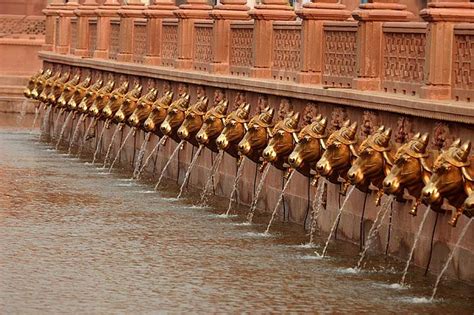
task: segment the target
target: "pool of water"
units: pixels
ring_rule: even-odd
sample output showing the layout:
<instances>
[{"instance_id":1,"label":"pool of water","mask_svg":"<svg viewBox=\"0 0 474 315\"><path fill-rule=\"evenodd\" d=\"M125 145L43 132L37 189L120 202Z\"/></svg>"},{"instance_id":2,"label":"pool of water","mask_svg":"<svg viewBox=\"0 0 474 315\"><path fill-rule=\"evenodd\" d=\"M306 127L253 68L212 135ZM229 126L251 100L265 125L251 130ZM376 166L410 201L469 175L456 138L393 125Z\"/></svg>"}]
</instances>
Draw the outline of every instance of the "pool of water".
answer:
<instances>
[{"instance_id":1,"label":"pool of water","mask_svg":"<svg viewBox=\"0 0 474 315\"><path fill-rule=\"evenodd\" d=\"M277 223L270 237L262 235L269 217L260 216L253 225L245 225L245 208L230 218L221 216L227 209L227 201L216 198L209 209L192 206L199 198L194 194L187 194L183 200L174 200L179 188L173 184L161 192L152 192L153 183L131 181L129 172L107 174L86 162L54 149L54 144L40 142L38 133L30 133L29 128L16 128L17 119L3 115L0 131L0 313L147 313L157 311L190 312L316 312L320 313L349 312L472 313L474 309L474 291L472 286L455 281L446 281L441 284L437 300L433 303L428 302L434 281L432 276L423 277L421 270L412 267L408 280L410 288L401 288L395 284L400 280L403 263L383 256L369 258L369 265L365 272L356 272L353 268L358 258L358 247L339 241L331 244L328 258L321 259L313 253L315 249L302 246L308 238L301 226ZM325 241L323 235L316 240L321 247Z\"/></svg>"}]
</instances>

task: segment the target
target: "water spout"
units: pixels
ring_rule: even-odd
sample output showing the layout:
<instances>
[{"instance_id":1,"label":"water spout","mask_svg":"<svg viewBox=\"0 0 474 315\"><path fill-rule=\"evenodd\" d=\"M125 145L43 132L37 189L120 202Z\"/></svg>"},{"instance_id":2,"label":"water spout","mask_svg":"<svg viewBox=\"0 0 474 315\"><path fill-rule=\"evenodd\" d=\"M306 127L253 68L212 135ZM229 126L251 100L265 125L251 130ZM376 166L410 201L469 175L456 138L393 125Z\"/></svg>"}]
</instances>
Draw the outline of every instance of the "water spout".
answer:
<instances>
[{"instance_id":1,"label":"water spout","mask_svg":"<svg viewBox=\"0 0 474 315\"><path fill-rule=\"evenodd\" d=\"M234 197L237 193L238 188L238 184L243 174L244 167L246 159L243 160L239 160L238 168L236 176L234 180L234 181L231 193L229 199L229 203L225 216L227 216L229 215L231 210L232 204L235 200Z\"/></svg>"},{"instance_id":2,"label":"water spout","mask_svg":"<svg viewBox=\"0 0 474 315\"><path fill-rule=\"evenodd\" d=\"M326 181L323 177L318 183L317 190L315 196L315 198L312 204L312 216L310 228L310 236L309 245L314 245L314 234L316 230L317 222L319 216L322 208L324 192Z\"/></svg>"},{"instance_id":3,"label":"water spout","mask_svg":"<svg viewBox=\"0 0 474 315\"><path fill-rule=\"evenodd\" d=\"M124 147L128 139L136 130L135 128L131 128L127 134L125 138L122 142L111 165L109 169L109 173L112 171L113 167L117 161L120 155L120 154Z\"/></svg>"},{"instance_id":4,"label":"water spout","mask_svg":"<svg viewBox=\"0 0 474 315\"><path fill-rule=\"evenodd\" d=\"M189 165L182 184L180 188L180 191L177 197L178 200L181 196L184 190L184 188L188 180L192 170L197 161L197 159L199 156L201 151L204 146L202 145L200 145L195 153L191 162ZM180 144L184 142L184 140L183 139L180 143ZM179 144L178 147L179 149Z\"/></svg>"},{"instance_id":5,"label":"water spout","mask_svg":"<svg viewBox=\"0 0 474 315\"><path fill-rule=\"evenodd\" d=\"M36 123L38 119L40 110L39 105L37 106L35 106L35 114L31 129L31 133L33 131L36 125Z\"/></svg>"},{"instance_id":6,"label":"water spout","mask_svg":"<svg viewBox=\"0 0 474 315\"><path fill-rule=\"evenodd\" d=\"M85 130L84 134L82 138L78 152L78 156L80 157L86 140L87 140L87 135L88 137L89 132L93 125L95 125L97 122L96 118L92 117L90 122L88 126Z\"/></svg>"},{"instance_id":7,"label":"water spout","mask_svg":"<svg viewBox=\"0 0 474 315\"><path fill-rule=\"evenodd\" d=\"M77 122L74 130L73 135L69 144L68 153L70 156L72 149L72 147L78 135L78 132L80 124L82 123L85 118L85 116L84 114L80 114L80 116Z\"/></svg>"},{"instance_id":8,"label":"water spout","mask_svg":"<svg viewBox=\"0 0 474 315\"><path fill-rule=\"evenodd\" d=\"M408 258L406 264L400 283L403 286L405 283L406 276L410 265L410 263L413 257L414 251L419 240L424 225L429 213L430 213L430 207L428 207L425 212L421 222L418 230L415 236L414 242L413 244Z\"/></svg>"},{"instance_id":9,"label":"water spout","mask_svg":"<svg viewBox=\"0 0 474 315\"><path fill-rule=\"evenodd\" d=\"M112 136L111 141L108 147L105 157L103 165L103 168L105 168L107 164L108 159L111 152L112 147L115 139L121 129L122 129L123 125L124 124L118 124ZM106 127L107 123L106 123L103 128L106 129Z\"/></svg>"},{"instance_id":10,"label":"water spout","mask_svg":"<svg viewBox=\"0 0 474 315\"><path fill-rule=\"evenodd\" d=\"M147 145L152 134L152 133L147 132L149 133L146 133L142 144L138 154L137 160L135 161L135 165L133 173L132 178L137 178L141 169L142 160L143 160L145 153Z\"/></svg>"},{"instance_id":11,"label":"water spout","mask_svg":"<svg viewBox=\"0 0 474 315\"><path fill-rule=\"evenodd\" d=\"M265 180L268 174L270 167L269 169L268 164L264 169L262 173L262 175L256 191L253 197L252 203L248 214L247 219L249 223L252 223L253 218L257 205L259 196L263 188Z\"/></svg>"},{"instance_id":12,"label":"water spout","mask_svg":"<svg viewBox=\"0 0 474 315\"><path fill-rule=\"evenodd\" d=\"M353 192L356 186L352 186L349 190L340 208L332 226L326 242L322 252L320 256L325 257L328 247L330 241L335 231L338 224L340 218L347 202L349 198Z\"/></svg>"},{"instance_id":13,"label":"water spout","mask_svg":"<svg viewBox=\"0 0 474 315\"><path fill-rule=\"evenodd\" d=\"M58 149L64 133L67 126L73 114L73 112L71 111L66 118L61 129L61 131L57 142L56 145L55 149L57 150Z\"/></svg>"},{"instance_id":14,"label":"water spout","mask_svg":"<svg viewBox=\"0 0 474 315\"><path fill-rule=\"evenodd\" d=\"M157 190L161 182L164 177L165 172L173 160L175 155L177 154L181 147L184 143L184 140L183 140L179 142L175 149L172 153L164 167L157 182L157 183L154 188L155 192ZM164 138L163 136L162 140ZM198 151L200 151L199 149Z\"/></svg>"},{"instance_id":15,"label":"water spout","mask_svg":"<svg viewBox=\"0 0 474 315\"><path fill-rule=\"evenodd\" d=\"M145 160L145 161L138 172L136 177L135 177L137 180L140 179L140 176L148 164L151 159L151 158L153 155L159 148L162 145L166 142L167 136L163 136L157 143L153 149Z\"/></svg>"},{"instance_id":16,"label":"water spout","mask_svg":"<svg viewBox=\"0 0 474 315\"><path fill-rule=\"evenodd\" d=\"M201 195L201 199L200 203L203 207L207 205L207 200L210 194L211 190L211 188L213 185L215 175L219 168L221 162L223 158L224 152L223 150L220 150L213 164L211 171L211 175L208 179Z\"/></svg>"},{"instance_id":17,"label":"water spout","mask_svg":"<svg viewBox=\"0 0 474 315\"><path fill-rule=\"evenodd\" d=\"M266 229L264 233L267 234L268 234L271 226L273 222L276 215L276 213L280 204L283 199L283 196L288 187L291 180L294 174L294 172L292 172L289 176L278 198L275 206L270 220Z\"/></svg>"}]
</instances>

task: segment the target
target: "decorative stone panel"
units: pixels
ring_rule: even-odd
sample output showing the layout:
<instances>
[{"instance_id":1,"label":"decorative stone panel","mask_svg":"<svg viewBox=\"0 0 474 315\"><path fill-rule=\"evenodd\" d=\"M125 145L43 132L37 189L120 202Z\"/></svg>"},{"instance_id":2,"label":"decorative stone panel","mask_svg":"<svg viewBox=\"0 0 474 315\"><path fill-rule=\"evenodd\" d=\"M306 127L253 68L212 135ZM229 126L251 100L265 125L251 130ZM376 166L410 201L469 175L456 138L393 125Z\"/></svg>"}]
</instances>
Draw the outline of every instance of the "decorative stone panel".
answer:
<instances>
[{"instance_id":1,"label":"decorative stone panel","mask_svg":"<svg viewBox=\"0 0 474 315\"><path fill-rule=\"evenodd\" d=\"M474 96L474 26L461 25L455 31L453 53L452 78L453 96L454 100L462 101L473 102Z\"/></svg>"},{"instance_id":2,"label":"decorative stone panel","mask_svg":"<svg viewBox=\"0 0 474 315\"><path fill-rule=\"evenodd\" d=\"M170 66L170 67L174 66L174 60L177 56L177 42L178 38L177 27L178 29L177 21L164 21L163 24L162 47L162 62L164 66Z\"/></svg>"},{"instance_id":3,"label":"decorative stone panel","mask_svg":"<svg viewBox=\"0 0 474 315\"><path fill-rule=\"evenodd\" d=\"M298 22L280 22L274 24L273 32L272 55L272 75L274 80L292 81L296 81L296 73L299 71L301 62L301 24Z\"/></svg>"},{"instance_id":4,"label":"decorative stone panel","mask_svg":"<svg viewBox=\"0 0 474 315\"><path fill-rule=\"evenodd\" d=\"M232 75L243 76L249 76L249 69L252 65L252 52L253 30L253 22L251 25L247 22L237 22L231 24L230 39L230 56L229 60L230 66L230 72Z\"/></svg>"},{"instance_id":5,"label":"decorative stone panel","mask_svg":"<svg viewBox=\"0 0 474 315\"><path fill-rule=\"evenodd\" d=\"M212 21L207 21L205 22L199 22L195 24L194 50L194 58L193 69L201 71L208 71L209 63L212 62L212 38L213 26Z\"/></svg>"},{"instance_id":6,"label":"decorative stone panel","mask_svg":"<svg viewBox=\"0 0 474 315\"><path fill-rule=\"evenodd\" d=\"M120 27L120 21L114 20L116 21L111 21L110 43L109 50L109 59L117 60L117 55L119 51L119 47Z\"/></svg>"},{"instance_id":7,"label":"decorative stone panel","mask_svg":"<svg viewBox=\"0 0 474 315\"><path fill-rule=\"evenodd\" d=\"M146 43L147 39L146 26L145 21L139 21L135 23L134 38L133 37L134 42L133 49L133 62L138 63L143 63L143 60L146 53Z\"/></svg>"}]
</instances>

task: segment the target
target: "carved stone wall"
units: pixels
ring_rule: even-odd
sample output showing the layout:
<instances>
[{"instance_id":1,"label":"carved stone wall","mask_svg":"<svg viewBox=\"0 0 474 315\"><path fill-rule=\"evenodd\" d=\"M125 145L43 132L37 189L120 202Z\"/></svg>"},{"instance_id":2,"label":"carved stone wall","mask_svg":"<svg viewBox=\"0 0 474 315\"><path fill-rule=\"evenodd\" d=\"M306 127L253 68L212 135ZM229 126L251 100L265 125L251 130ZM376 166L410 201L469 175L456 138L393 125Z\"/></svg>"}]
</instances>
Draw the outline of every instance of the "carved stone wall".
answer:
<instances>
[{"instance_id":1,"label":"carved stone wall","mask_svg":"<svg viewBox=\"0 0 474 315\"><path fill-rule=\"evenodd\" d=\"M177 42L178 38L177 27L177 22L165 21L163 24L162 47L162 59L163 57L162 64L165 66L174 66L174 59L177 55Z\"/></svg>"},{"instance_id":2,"label":"carved stone wall","mask_svg":"<svg viewBox=\"0 0 474 315\"><path fill-rule=\"evenodd\" d=\"M273 34L273 41L272 45L273 49L272 54L272 68L273 79L287 81L296 81L296 72L300 69L301 59L301 26L298 22L297 24L293 23L277 24L274 25Z\"/></svg>"},{"instance_id":3,"label":"carved stone wall","mask_svg":"<svg viewBox=\"0 0 474 315\"><path fill-rule=\"evenodd\" d=\"M135 24L134 36L133 57L133 61L137 63L143 63L143 57L145 56L146 52L146 42L147 38L146 27L145 21L140 21Z\"/></svg>"},{"instance_id":4,"label":"carved stone wall","mask_svg":"<svg viewBox=\"0 0 474 315\"><path fill-rule=\"evenodd\" d=\"M194 62L193 69L200 71L208 71L208 65L212 60L212 50L211 46L212 42L212 22L203 22L201 23L196 23L195 28L194 51Z\"/></svg>"},{"instance_id":5,"label":"carved stone wall","mask_svg":"<svg viewBox=\"0 0 474 315\"><path fill-rule=\"evenodd\" d=\"M117 59L117 55L119 51L119 46L120 26L120 21L114 20L115 21L111 21L110 44L109 49L109 59L115 60Z\"/></svg>"},{"instance_id":6,"label":"carved stone wall","mask_svg":"<svg viewBox=\"0 0 474 315\"><path fill-rule=\"evenodd\" d=\"M465 30L456 30L454 38L453 69L452 75L453 81L453 95L456 100L461 100L471 102L473 101L474 93L474 33L472 29L471 32Z\"/></svg>"},{"instance_id":7,"label":"carved stone wall","mask_svg":"<svg viewBox=\"0 0 474 315\"><path fill-rule=\"evenodd\" d=\"M96 48L97 36L97 20L95 19L89 19L89 35L88 42L89 40L88 47L88 53L89 57L92 57Z\"/></svg>"},{"instance_id":8,"label":"carved stone wall","mask_svg":"<svg viewBox=\"0 0 474 315\"><path fill-rule=\"evenodd\" d=\"M0 15L0 33L1 37L6 37L22 35L33 36L45 36L45 18L42 16L34 16L12 15Z\"/></svg>"},{"instance_id":9,"label":"carved stone wall","mask_svg":"<svg viewBox=\"0 0 474 315\"><path fill-rule=\"evenodd\" d=\"M253 24L248 26L248 23L234 23L231 25L230 44L230 71L232 75L243 76L248 76L249 74L248 70L252 65L252 52L253 30Z\"/></svg>"}]
</instances>

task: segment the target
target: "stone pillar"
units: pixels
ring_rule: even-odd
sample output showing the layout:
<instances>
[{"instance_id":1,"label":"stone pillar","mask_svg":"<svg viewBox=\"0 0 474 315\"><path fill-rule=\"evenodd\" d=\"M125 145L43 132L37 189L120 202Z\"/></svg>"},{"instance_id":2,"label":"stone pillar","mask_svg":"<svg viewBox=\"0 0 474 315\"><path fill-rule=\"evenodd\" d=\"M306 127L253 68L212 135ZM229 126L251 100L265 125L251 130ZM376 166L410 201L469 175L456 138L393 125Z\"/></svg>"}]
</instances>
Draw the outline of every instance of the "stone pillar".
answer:
<instances>
[{"instance_id":1,"label":"stone pillar","mask_svg":"<svg viewBox=\"0 0 474 315\"><path fill-rule=\"evenodd\" d=\"M64 0L54 0L42 11L45 16L45 43L42 48L42 50L49 51L53 51L55 50L57 30L56 26L56 22L58 18L59 14L59 10L61 9L64 4Z\"/></svg>"},{"instance_id":2,"label":"stone pillar","mask_svg":"<svg viewBox=\"0 0 474 315\"><path fill-rule=\"evenodd\" d=\"M89 42L90 32L89 21L91 17L96 16L96 12L95 11L98 7L96 0L87 0L78 8L73 12L78 16L77 29L77 41L75 50L74 54L78 56L84 57L88 56L89 52Z\"/></svg>"},{"instance_id":3,"label":"stone pillar","mask_svg":"<svg viewBox=\"0 0 474 315\"><path fill-rule=\"evenodd\" d=\"M78 8L79 4L76 0L71 0L60 9L59 13L59 17L58 42L56 48L56 52L63 54L67 54L70 52L71 36L71 21L74 16L74 10Z\"/></svg>"},{"instance_id":4,"label":"stone pillar","mask_svg":"<svg viewBox=\"0 0 474 315\"><path fill-rule=\"evenodd\" d=\"M250 18L248 13L249 7L246 6L246 0L222 0L220 4L214 7L210 14L214 20L213 31L212 54L213 59L208 72L214 73L225 74L229 72L230 40L230 34L231 30L230 26L232 21L239 20L249 20Z\"/></svg>"},{"instance_id":5,"label":"stone pillar","mask_svg":"<svg viewBox=\"0 0 474 315\"><path fill-rule=\"evenodd\" d=\"M191 69L193 61L193 52L195 32L194 31L194 22L197 20L210 19L209 12L212 8L206 0L188 0L185 4L180 5L178 10L173 12L179 20L178 25L178 55L175 63L175 67L181 69Z\"/></svg>"},{"instance_id":6,"label":"stone pillar","mask_svg":"<svg viewBox=\"0 0 474 315\"><path fill-rule=\"evenodd\" d=\"M428 8L421 10L420 15L423 19L429 22L427 35L426 48L426 56L424 74L424 84L421 88L420 97L430 99L451 99L452 95L452 70L453 56L454 34L454 25L457 23L474 23L474 3L464 0L452 0L450 1L434 1L428 4Z\"/></svg>"},{"instance_id":7,"label":"stone pillar","mask_svg":"<svg viewBox=\"0 0 474 315\"><path fill-rule=\"evenodd\" d=\"M146 7L140 0L129 0L127 5L122 6L118 13L121 18L120 26L119 43L119 52L117 56L117 61L127 62L131 62L133 58L134 39L135 23L135 19L140 18L145 18L143 13Z\"/></svg>"},{"instance_id":8,"label":"stone pillar","mask_svg":"<svg viewBox=\"0 0 474 315\"><path fill-rule=\"evenodd\" d=\"M111 19L118 16L118 11L120 7L118 0L106 0L106 2L102 5L95 11L98 17L97 24L97 39L96 48L94 52L94 58L108 59L109 55L110 36L111 30Z\"/></svg>"},{"instance_id":9,"label":"stone pillar","mask_svg":"<svg viewBox=\"0 0 474 315\"><path fill-rule=\"evenodd\" d=\"M162 56L161 51L162 39L163 19L174 17L173 11L177 9L173 0L155 0L153 4L149 6L144 12L144 14L147 18L147 53L144 59L144 64L157 65L161 65L161 60Z\"/></svg>"},{"instance_id":10,"label":"stone pillar","mask_svg":"<svg viewBox=\"0 0 474 315\"><path fill-rule=\"evenodd\" d=\"M320 84L322 82L324 42L324 21L342 21L350 18L350 13L343 4L338 3L338 0L324 0L320 1L314 0L310 3L304 4L302 9L296 11L296 13L302 20L301 65L301 69L296 80L300 83Z\"/></svg>"},{"instance_id":11,"label":"stone pillar","mask_svg":"<svg viewBox=\"0 0 474 315\"><path fill-rule=\"evenodd\" d=\"M287 0L263 0L261 4L256 5L253 10L249 11L250 16L255 19L253 47L253 66L251 70L251 77L267 78L271 77L272 56L273 26L273 21L288 21L295 20L296 16L292 7L288 4Z\"/></svg>"},{"instance_id":12,"label":"stone pillar","mask_svg":"<svg viewBox=\"0 0 474 315\"><path fill-rule=\"evenodd\" d=\"M379 0L369 3L360 4L359 9L353 11L352 15L355 20L359 21L359 26L357 34L357 76L353 81L353 88L361 90L381 90L382 59L382 52L383 33L382 26L384 22L401 22L408 21L414 18L413 14L406 10L406 5L399 4L397 0Z\"/></svg>"}]
</instances>

